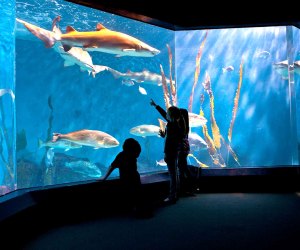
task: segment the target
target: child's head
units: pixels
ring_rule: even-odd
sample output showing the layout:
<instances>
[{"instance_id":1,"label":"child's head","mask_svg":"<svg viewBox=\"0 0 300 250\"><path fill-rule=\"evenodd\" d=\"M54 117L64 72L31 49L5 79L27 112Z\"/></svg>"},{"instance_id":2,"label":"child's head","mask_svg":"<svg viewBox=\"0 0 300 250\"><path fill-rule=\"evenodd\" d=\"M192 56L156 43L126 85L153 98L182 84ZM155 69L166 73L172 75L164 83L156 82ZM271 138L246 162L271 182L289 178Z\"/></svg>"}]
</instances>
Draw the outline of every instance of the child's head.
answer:
<instances>
[{"instance_id":1,"label":"child's head","mask_svg":"<svg viewBox=\"0 0 300 250\"><path fill-rule=\"evenodd\" d=\"M167 113L167 118L168 120L173 122L179 119L180 117L180 111L178 107L172 106L168 108Z\"/></svg>"},{"instance_id":2,"label":"child's head","mask_svg":"<svg viewBox=\"0 0 300 250\"><path fill-rule=\"evenodd\" d=\"M132 138L128 138L124 141L123 146L123 151L127 153L131 154L135 157L138 158L141 152L141 147L139 143L139 142Z\"/></svg>"}]
</instances>

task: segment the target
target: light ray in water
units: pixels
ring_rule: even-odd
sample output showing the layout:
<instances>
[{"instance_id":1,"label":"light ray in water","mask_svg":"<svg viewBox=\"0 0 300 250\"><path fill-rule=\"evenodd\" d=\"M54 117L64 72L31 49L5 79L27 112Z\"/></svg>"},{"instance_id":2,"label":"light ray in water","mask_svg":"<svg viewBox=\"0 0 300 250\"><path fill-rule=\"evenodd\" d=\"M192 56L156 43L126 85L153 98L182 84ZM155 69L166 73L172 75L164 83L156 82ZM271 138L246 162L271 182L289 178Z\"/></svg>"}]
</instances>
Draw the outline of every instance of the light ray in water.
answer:
<instances>
[{"instance_id":1,"label":"light ray in water","mask_svg":"<svg viewBox=\"0 0 300 250\"><path fill-rule=\"evenodd\" d=\"M192 112L192 108L194 92L196 86L198 81L198 79L200 72L200 63L202 55L203 50L207 36L208 32L207 30L204 38L200 46L196 59L196 68L194 78L194 82L191 93L189 101L188 111L191 112Z\"/></svg>"},{"instance_id":2,"label":"light ray in water","mask_svg":"<svg viewBox=\"0 0 300 250\"><path fill-rule=\"evenodd\" d=\"M168 51L169 57L170 74L170 86L172 98L172 102L174 106L177 106L177 92L176 83L172 81L172 53L169 45L167 44Z\"/></svg>"}]
</instances>

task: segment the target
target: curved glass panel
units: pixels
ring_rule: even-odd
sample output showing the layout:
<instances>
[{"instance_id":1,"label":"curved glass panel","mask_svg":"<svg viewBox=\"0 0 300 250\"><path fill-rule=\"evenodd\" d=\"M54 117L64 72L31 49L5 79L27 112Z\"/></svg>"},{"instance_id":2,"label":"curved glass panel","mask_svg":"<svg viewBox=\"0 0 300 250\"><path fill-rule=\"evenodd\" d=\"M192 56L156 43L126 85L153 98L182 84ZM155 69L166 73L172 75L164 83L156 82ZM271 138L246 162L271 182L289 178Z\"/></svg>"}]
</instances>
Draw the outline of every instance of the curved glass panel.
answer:
<instances>
[{"instance_id":1,"label":"curved glass panel","mask_svg":"<svg viewBox=\"0 0 300 250\"><path fill-rule=\"evenodd\" d=\"M0 100L2 130L1 135L1 154L0 183L4 190L14 190L16 182L18 188L34 187L97 179L103 175L114 158L121 151L124 140L129 137L137 138L143 149L138 161L139 173L150 173L167 169L163 157L164 140L158 136L158 130L165 125L157 111L149 105L151 97L163 108L173 105L188 109L191 127L189 164L203 168L228 168L298 166L299 148L299 82L299 29L285 26L183 31L172 31L104 12L63 1L47 1L31 0L24 2L16 2L16 16L14 12L14 2L5 0L2 8L9 18L3 17L1 24L1 59L7 67L1 68L2 90ZM14 122L14 48L16 48L16 136ZM15 160L17 165L17 180L16 175ZM16 18L16 35L14 32ZM117 172L110 176L118 176Z\"/></svg>"},{"instance_id":2,"label":"curved glass panel","mask_svg":"<svg viewBox=\"0 0 300 250\"><path fill-rule=\"evenodd\" d=\"M207 120L206 125L192 128L192 132L201 137L207 144L204 150L197 150L192 158L193 163L200 166L217 168L224 167L270 167L286 165L290 166L298 164L296 120L296 107L294 101L295 92L294 83L294 73L299 74L298 66L299 54L293 43L292 27L276 27L240 28L210 30L180 31L176 32L176 65L178 85L179 103L188 107L190 112L204 115ZM288 71L288 58L292 67L295 60L295 72L291 67Z\"/></svg>"},{"instance_id":3,"label":"curved glass panel","mask_svg":"<svg viewBox=\"0 0 300 250\"><path fill-rule=\"evenodd\" d=\"M17 29L16 44L17 90L19 94L17 100L17 147L18 181L19 187L27 187L48 185L95 179L101 177L122 147L124 140L129 137L133 137L139 141L142 147L142 152L138 159L140 173L166 170L166 166L158 163L163 157L163 139L158 136L159 122L159 114L150 104L150 99L163 100L161 69L165 72L167 78L170 78L169 54L168 45L174 55L174 32L154 26L64 1L48 1L30 0L25 3L17 1ZM138 126L143 126L147 133L130 130ZM75 137L84 132L83 138ZM118 171L111 175L118 176Z\"/></svg>"},{"instance_id":4,"label":"curved glass panel","mask_svg":"<svg viewBox=\"0 0 300 250\"><path fill-rule=\"evenodd\" d=\"M0 92L0 196L16 189L16 181L15 154L15 0L2 0L0 4L1 13L0 18Z\"/></svg>"}]
</instances>

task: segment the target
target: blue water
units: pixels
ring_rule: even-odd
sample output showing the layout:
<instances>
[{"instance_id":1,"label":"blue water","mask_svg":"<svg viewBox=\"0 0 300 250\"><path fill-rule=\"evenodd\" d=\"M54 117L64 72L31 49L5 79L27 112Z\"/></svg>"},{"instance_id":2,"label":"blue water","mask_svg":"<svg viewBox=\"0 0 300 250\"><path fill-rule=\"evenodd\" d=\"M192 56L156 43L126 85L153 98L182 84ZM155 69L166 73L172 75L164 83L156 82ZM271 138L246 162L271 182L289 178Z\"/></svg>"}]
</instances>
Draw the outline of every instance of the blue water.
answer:
<instances>
[{"instance_id":1,"label":"blue water","mask_svg":"<svg viewBox=\"0 0 300 250\"><path fill-rule=\"evenodd\" d=\"M287 59L286 34L286 27L265 27L259 28L224 29L209 31L202 56L201 65L201 70L197 87L195 91L196 100L193 106L194 113L200 111L200 94L205 94L205 100L203 106L205 114L209 116L209 98L201 84L205 78L205 71L210 75L215 105L215 117L222 136L226 138L232 117L233 103L239 80L239 68L243 59L243 69L242 84L237 114L233 130L231 146L239 157L241 166L265 166L292 165L293 152L292 148L296 147L297 133L291 133L291 117L297 114L290 112L289 85L288 80L283 80L280 74L272 68L273 64ZM196 54L198 51L206 31L181 31L176 33L176 59L177 79L180 84L178 91L181 95L180 103L187 106L190 89L194 76ZM292 58L299 61L299 44L295 38L294 48L295 52ZM234 70L230 72L222 73L222 67L233 66ZM231 156L227 165L232 166L237 166ZM295 85L299 86L299 75L295 73ZM294 37L299 36L299 30L294 28ZM207 154L200 158L207 157ZM200 133L201 129L197 128Z\"/></svg>"},{"instance_id":2,"label":"blue water","mask_svg":"<svg viewBox=\"0 0 300 250\"><path fill-rule=\"evenodd\" d=\"M49 185L98 178L103 175L121 147L126 138L132 137L138 140L142 147L142 152L138 160L138 168L141 173L166 170L166 166L157 164L163 157L163 139L157 136L142 137L130 134L130 129L139 125L158 125L159 114L149 103L151 97L164 108L163 87L135 82L133 86L128 86L107 71L98 73L94 78L86 72L82 72L77 65L64 67L64 61L57 51L52 48L46 48L43 42L32 34L21 24L16 23L16 107L18 187ZM188 163L196 166L212 168L226 167L231 168L289 165L299 161L294 149L299 141L298 133L293 127L299 127L299 117L296 116L297 110L291 110L291 101L298 103L299 75L294 73L295 81L296 100L290 100L289 81L285 79L274 69L273 64L287 59L287 50L286 27L274 27L209 30L202 51L200 62L200 72L193 98L192 113L200 114L201 94L204 98L202 106L207 123L208 134L213 139L211 115L212 111L221 135L225 141L217 151L219 161L223 162L222 166L213 162L211 153L206 149L193 151ZM57 15L61 16L60 27L64 34L67 25L74 27L78 31L95 31L97 23L103 24L106 28L132 36L159 50L159 54L152 57L117 57L112 54L100 52L89 52L95 65L103 65L123 73L147 70L160 75L160 64L169 79L170 73L167 44L172 50L172 78L176 80L177 86L178 106L188 108L196 67L196 57L205 36L206 30L176 32L78 5L63 1L30 1L16 3L16 17L46 30L51 30L52 21ZM82 129L98 130L108 133L118 140L120 145L116 147L95 149L88 146L68 150L39 147L39 141L47 142L55 131L64 134ZM240 66L242 62L241 87L233 129L231 143L227 138L240 76ZM209 74L215 109L211 110L210 99L202 84L205 80L205 75ZM293 27L294 39L294 50L291 56L295 61L299 60L299 30ZM202 127L194 127L190 130L205 139ZM233 70L223 71L229 65ZM232 152L229 151L226 145L230 145ZM117 171L111 176L118 176ZM232 151L237 155L235 160ZM144 88L145 93L139 87Z\"/></svg>"},{"instance_id":3,"label":"blue water","mask_svg":"<svg viewBox=\"0 0 300 250\"><path fill-rule=\"evenodd\" d=\"M15 135L15 80L15 31L14 27L15 19L15 8L14 10L15 1L2 0L0 4L1 13L0 20L0 74L1 78L0 83L0 154L0 195L12 191L16 188L15 184L16 182L15 143L16 140Z\"/></svg>"}]
</instances>

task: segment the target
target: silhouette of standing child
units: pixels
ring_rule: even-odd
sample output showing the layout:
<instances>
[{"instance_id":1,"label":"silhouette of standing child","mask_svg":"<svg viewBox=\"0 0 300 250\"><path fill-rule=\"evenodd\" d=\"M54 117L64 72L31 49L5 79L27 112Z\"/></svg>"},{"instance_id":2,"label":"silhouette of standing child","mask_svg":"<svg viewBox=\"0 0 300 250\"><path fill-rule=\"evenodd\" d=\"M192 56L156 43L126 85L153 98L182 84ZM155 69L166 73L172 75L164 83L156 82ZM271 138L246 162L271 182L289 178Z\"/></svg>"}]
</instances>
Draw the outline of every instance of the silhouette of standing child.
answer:
<instances>
[{"instance_id":1,"label":"silhouette of standing child","mask_svg":"<svg viewBox=\"0 0 300 250\"><path fill-rule=\"evenodd\" d=\"M133 207L134 210L137 210L141 204L141 182L140 175L137 169L137 159L141 152L141 147L138 141L132 138L127 138L124 142L122 148L124 150L117 154L117 155L113 161L110 165L107 171L102 180L106 180L113 171L117 168L119 169L119 174L121 183L128 198L128 200Z\"/></svg>"}]
</instances>

